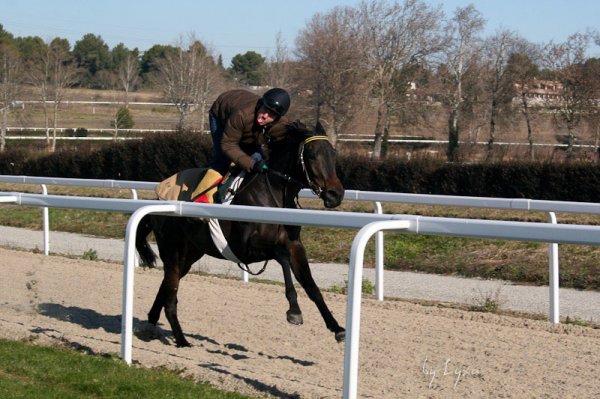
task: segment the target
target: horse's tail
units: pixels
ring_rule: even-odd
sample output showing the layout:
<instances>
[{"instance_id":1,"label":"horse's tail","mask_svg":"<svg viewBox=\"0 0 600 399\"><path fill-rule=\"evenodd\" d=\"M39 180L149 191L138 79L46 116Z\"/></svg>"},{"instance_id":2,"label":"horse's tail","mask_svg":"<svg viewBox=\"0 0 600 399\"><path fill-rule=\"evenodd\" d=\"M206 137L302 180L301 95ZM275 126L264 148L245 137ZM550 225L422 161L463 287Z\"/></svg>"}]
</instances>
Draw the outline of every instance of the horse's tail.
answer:
<instances>
[{"instance_id":1,"label":"horse's tail","mask_svg":"<svg viewBox=\"0 0 600 399\"><path fill-rule=\"evenodd\" d=\"M139 254L143 264L149 267L156 267L156 256L154 252L150 246L147 240L148 235L152 232L151 215L147 215L143 217L138 226L136 237L136 248Z\"/></svg>"}]
</instances>

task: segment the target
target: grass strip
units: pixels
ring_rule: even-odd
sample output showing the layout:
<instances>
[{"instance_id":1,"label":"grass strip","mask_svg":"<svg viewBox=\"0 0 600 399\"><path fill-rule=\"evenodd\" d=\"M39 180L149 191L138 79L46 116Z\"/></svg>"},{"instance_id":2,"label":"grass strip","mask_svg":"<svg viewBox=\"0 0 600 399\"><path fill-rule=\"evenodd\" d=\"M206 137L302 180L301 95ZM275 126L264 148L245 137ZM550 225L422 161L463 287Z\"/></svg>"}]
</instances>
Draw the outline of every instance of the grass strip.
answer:
<instances>
[{"instance_id":1,"label":"grass strip","mask_svg":"<svg viewBox=\"0 0 600 399\"><path fill-rule=\"evenodd\" d=\"M135 366L130 367L120 360L110 356L89 355L64 347L45 347L17 341L0 340L0 397L5 399L20 398L36 399L103 398L206 398L210 399L215 398L250 398L240 394L221 391L205 383L196 383L190 378L183 377L176 371L149 369Z\"/></svg>"}]
</instances>

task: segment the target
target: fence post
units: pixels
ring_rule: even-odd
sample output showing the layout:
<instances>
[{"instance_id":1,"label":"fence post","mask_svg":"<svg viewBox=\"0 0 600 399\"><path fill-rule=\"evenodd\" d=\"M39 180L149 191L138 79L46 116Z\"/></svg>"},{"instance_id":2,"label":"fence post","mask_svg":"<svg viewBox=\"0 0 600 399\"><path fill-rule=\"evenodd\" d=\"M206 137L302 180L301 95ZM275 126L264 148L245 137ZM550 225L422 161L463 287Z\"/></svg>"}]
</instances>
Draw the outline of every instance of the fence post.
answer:
<instances>
[{"instance_id":1,"label":"fence post","mask_svg":"<svg viewBox=\"0 0 600 399\"><path fill-rule=\"evenodd\" d=\"M43 241L44 255L47 256L49 255L49 211L48 207L42 207L43 223ZM48 194L47 188L45 184L41 184L42 192L43 196Z\"/></svg>"},{"instance_id":2,"label":"fence post","mask_svg":"<svg viewBox=\"0 0 600 399\"><path fill-rule=\"evenodd\" d=\"M383 231L377 231L375 239L375 291L377 300L382 301L384 300L384 244ZM377 201L373 203L377 214L383 214L381 202Z\"/></svg>"},{"instance_id":3,"label":"fence post","mask_svg":"<svg viewBox=\"0 0 600 399\"><path fill-rule=\"evenodd\" d=\"M179 206L174 204L165 204L163 205L150 205L142 207L135 211L129 219L126 230L125 243L123 284L122 313L121 340L121 356L126 363L130 365L132 361L133 299L134 283L135 255L136 251L135 247L135 243L137 228L143 217L151 213L170 213L179 211Z\"/></svg>"},{"instance_id":4,"label":"fence post","mask_svg":"<svg viewBox=\"0 0 600 399\"><path fill-rule=\"evenodd\" d=\"M410 222L399 220L390 220L386 221L371 222L359 230L353 241L350 257L348 283L348 298L346 314L346 336L344 362L343 387L343 399L356 399L358 387L358 362L360 330L360 322L364 252L367 243L372 235L382 230L402 230L410 227Z\"/></svg>"},{"instance_id":5,"label":"fence post","mask_svg":"<svg viewBox=\"0 0 600 399\"><path fill-rule=\"evenodd\" d=\"M549 263L549 321L555 324L560 324L560 314L559 309L560 305L559 296L559 251L557 243L548 243ZM549 212L549 219L552 224L557 224L557 220L555 212Z\"/></svg>"}]
</instances>

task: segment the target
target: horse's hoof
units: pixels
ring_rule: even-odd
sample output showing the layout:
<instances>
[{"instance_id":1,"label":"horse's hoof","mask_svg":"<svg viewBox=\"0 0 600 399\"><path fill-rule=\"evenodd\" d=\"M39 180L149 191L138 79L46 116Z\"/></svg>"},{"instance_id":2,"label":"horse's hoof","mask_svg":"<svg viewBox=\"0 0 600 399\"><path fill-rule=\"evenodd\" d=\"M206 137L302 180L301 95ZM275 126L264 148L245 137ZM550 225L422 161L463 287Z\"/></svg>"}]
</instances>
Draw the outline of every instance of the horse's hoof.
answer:
<instances>
[{"instance_id":1,"label":"horse's hoof","mask_svg":"<svg viewBox=\"0 0 600 399\"><path fill-rule=\"evenodd\" d=\"M289 311L285 314L287 314L287 319L288 323L296 325L302 325L303 323L303 317L301 313L292 313Z\"/></svg>"},{"instance_id":2,"label":"horse's hoof","mask_svg":"<svg viewBox=\"0 0 600 399\"><path fill-rule=\"evenodd\" d=\"M192 345L188 342L185 340L182 342L175 343L177 344L175 345L179 348L192 347Z\"/></svg>"},{"instance_id":3,"label":"horse's hoof","mask_svg":"<svg viewBox=\"0 0 600 399\"><path fill-rule=\"evenodd\" d=\"M345 330L340 331L335 333L335 338L338 343L341 343L345 341Z\"/></svg>"}]
</instances>

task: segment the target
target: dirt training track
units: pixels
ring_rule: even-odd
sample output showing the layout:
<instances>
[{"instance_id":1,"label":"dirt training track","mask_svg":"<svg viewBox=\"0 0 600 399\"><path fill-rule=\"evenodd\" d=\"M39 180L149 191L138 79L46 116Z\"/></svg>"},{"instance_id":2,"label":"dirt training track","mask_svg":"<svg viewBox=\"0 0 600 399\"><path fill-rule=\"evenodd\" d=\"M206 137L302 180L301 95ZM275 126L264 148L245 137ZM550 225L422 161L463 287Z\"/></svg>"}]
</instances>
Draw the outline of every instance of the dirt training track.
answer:
<instances>
[{"instance_id":1,"label":"dirt training track","mask_svg":"<svg viewBox=\"0 0 600 399\"><path fill-rule=\"evenodd\" d=\"M365 300L363 305L359 380L359 398L440 397L508 397L519 398L542 397L600 397L600 331L572 325L555 326L544 322L393 301ZM304 314L304 326L291 326L285 320L286 303L283 287L193 275L186 277L180 287L179 311L184 330L193 347L180 349L173 345L170 329L163 315L157 339L150 339L143 322L162 278L161 270L139 270L135 274L134 328L142 331L133 341L133 359L146 366L165 366L185 370L196 377L223 388L255 395L270 395L274 397L341 398L344 346L336 343L312 303L301 292L299 300ZM0 248L0 304L0 337L15 339L35 337L41 343L66 342L94 353L120 353L120 325L122 278L122 265L34 254ZM325 293L326 300L340 323L344 323L346 296Z\"/></svg>"}]
</instances>

